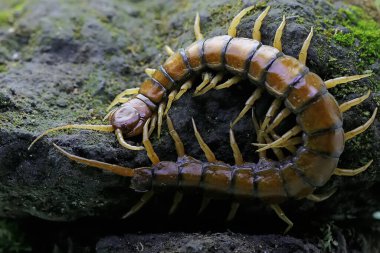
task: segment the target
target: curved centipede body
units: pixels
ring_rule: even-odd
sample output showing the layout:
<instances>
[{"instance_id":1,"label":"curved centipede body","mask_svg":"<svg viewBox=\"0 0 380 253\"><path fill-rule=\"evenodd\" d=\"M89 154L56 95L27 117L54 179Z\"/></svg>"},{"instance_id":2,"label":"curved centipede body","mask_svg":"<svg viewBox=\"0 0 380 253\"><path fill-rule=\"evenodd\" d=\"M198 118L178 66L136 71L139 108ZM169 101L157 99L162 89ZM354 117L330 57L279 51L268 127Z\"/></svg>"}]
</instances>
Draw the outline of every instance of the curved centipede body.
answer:
<instances>
[{"instance_id":1,"label":"curved centipede body","mask_svg":"<svg viewBox=\"0 0 380 253\"><path fill-rule=\"evenodd\" d=\"M114 172L120 175L131 177L131 188L140 192L146 192L139 203L135 205L125 217L137 212L152 196L154 191L170 188L178 190L170 213L174 211L182 198L182 192L191 189L200 189L209 194L235 199L227 219L232 219L241 201L247 199L258 198L271 205L280 218L288 224L287 232L293 225L278 205L289 198L301 199L306 198L317 201L323 200L331 195L319 196L312 194L316 189L324 185L332 175L353 176L367 169L372 161L355 170L337 169L339 158L344 149L345 141L366 130L373 122L377 109L365 124L349 132L344 133L342 113L368 98L370 93L339 106L328 90L336 85L370 76L360 75L345 77L324 81L305 66L308 48L313 34L313 29L305 41L298 59L282 53L281 35L286 22L284 18L276 33L273 46L261 44L260 26L269 10L268 6L255 22L252 39L236 37L236 28L241 18L254 7L248 7L241 11L232 22L227 35L204 39L200 31L199 16L197 14L194 26L196 41L186 48L173 52L170 48L166 49L171 56L157 69L148 69L149 78L142 83L139 89L128 89L117 96L108 109L122 102L121 106L113 110L106 116L110 121L110 125L93 126L89 125L70 125L50 129L35 139L33 143L49 132L62 129L72 128L89 129L115 133L120 144L129 149L140 150L144 148L128 144L123 138L143 134L143 143L153 167L132 169L83 158L70 154L55 145L63 154L75 161ZM243 81L247 81L257 87L240 113L232 123L230 131L230 141L236 165L230 165L217 159L211 150L203 140L193 120L193 126L196 138L207 158L207 163L185 155L184 146L168 115L171 105L193 86L197 76L202 76L202 82L196 87L194 96L202 95L213 89L224 89ZM263 93L269 93L274 99L262 121L253 120L256 132L259 157L258 163L245 162L236 143L232 128L254 105ZM175 142L178 158L176 162L160 161L149 140L149 136L157 125L159 136L164 115L166 116L169 132ZM281 122L290 115L294 115L297 124L280 135L275 132ZM267 150L272 150L274 159L267 154ZM127 95L135 95L131 100ZM230 77L226 81L226 72ZM288 153L284 153L281 149L286 149Z\"/></svg>"}]
</instances>

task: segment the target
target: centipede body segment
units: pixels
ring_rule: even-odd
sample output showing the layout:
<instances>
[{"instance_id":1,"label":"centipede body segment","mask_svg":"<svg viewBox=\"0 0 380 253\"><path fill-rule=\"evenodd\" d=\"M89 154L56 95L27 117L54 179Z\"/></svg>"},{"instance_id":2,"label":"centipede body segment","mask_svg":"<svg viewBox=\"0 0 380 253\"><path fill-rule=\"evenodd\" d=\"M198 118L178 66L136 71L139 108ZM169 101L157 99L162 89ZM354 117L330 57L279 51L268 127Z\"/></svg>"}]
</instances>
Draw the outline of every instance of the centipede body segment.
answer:
<instances>
[{"instance_id":1,"label":"centipede body segment","mask_svg":"<svg viewBox=\"0 0 380 253\"><path fill-rule=\"evenodd\" d=\"M72 155L55 145L63 154L73 160L110 171L123 176L131 177L131 188L140 192L146 192L141 199L124 217L128 217L137 211L153 196L154 190L172 188L177 190L173 205L170 209L170 213L174 212L185 192L191 189L200 189L209 195L217 195L235 199L227 220L233 219L241 201L257 198L269 204L280 218L288 224L287 231L294 225L286 216L278 205L289 198L299 199L306 198L316 201L323 200L331 195L320 196L313 194L316 189L324 185L332 175L353 176L368 168L372 161L357 170L337 169L339 158L344 149L345 141L366 130L374 120L377 109L364 125L345 133L343 129L343 112L367 99L370 93L339 106L328 90L336 85L370 76L360 75L345 77L324 81L305 66L308 48L313 35L313 28L304 43L298 59L282 53L282 45L281 38L286 22L285 16L276 32L273 47L261 43L260 26L271 7L266 8L256 21L252 31L252 39L236 37L236 28L242 17L255 8L251 6L242 10L233 20L226 35L204 39L200 29L200 19L197 13L194 28L196 41L185 49L180 49L176 52L167 47L170 56L160 68L145 70L150 77L142 83L139 89L127 89L116 97L108 109L120 103L120 107L112 110L107 116L110 121L110 125L97 126L71 125L50 129L35 139L33 143L49 132L69 128L79 128L115 133L120 144L128 149L141 150L141 146L131 146L123 138L142 134L144 147L153 166L134 169L109 164ZM196 84L196 77L203 77L195 89L194 96L204 95L212 89L226 89L244 80L256 86L241 112L235 119L231 119L230 142L235 160L235 166L219 161L203 139L193 119L193 129L197 140L206 157L207 162L200 161L185 154L185 148L168 114L173 103ZM252 109L264 93L268 93L274 98L263 119L258 121L253 114L252 120L256 133L259 159L257 163L245 162L234 137L232 127ZM161 161L155 152L149 139L155 127L160 135L164 115L166 116L169 132L174 141L178 157L177 162ZM291 115L296 118L296 125L279 134L276 132L280 123ZM270 149L273 153L273 157L267 156ZM201 209L207 205L207 199Z\"/></svg>"}]
</instances>

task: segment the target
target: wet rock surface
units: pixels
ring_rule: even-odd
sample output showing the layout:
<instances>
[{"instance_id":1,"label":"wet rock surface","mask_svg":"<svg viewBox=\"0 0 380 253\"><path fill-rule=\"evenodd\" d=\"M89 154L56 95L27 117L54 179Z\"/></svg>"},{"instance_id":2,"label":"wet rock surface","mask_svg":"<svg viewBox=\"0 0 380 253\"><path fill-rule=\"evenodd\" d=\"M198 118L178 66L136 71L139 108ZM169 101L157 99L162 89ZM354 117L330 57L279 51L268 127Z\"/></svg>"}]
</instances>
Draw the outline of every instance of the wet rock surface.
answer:
<instances>
[{"instance_id":1,"label":"wet rock surface","mask_svg":"<svg viewBox=\"0 0 380 253\"><path fill-rule=\"evenodd\" d=\"M192 27L195 13L200 12L203 33L208 37L225 34L230 21L245 6L253 2L217 1L128 1L124 2L100 0L71 4L56 0L33 0L18 5L0 4L13 15L0 25L0 216L37 222L41 219L57 224L70 221L69 231L75 230L77 219L90 219L94 222L109 223L105 232L96 234L91 240L93 248L98 238L97 248L98 252L121 252L124 245L132 250L141 241L147 252L244 252L242 244L253 250L258 244L270 252L317 252L326 248L322 242L329 241L333 250L340 249L333 242L339 237L334 231L340 231L341 237L354 238L348 231L352 230L361 235L363 230L378 234L379 224L372 219L372 215L379 207L379 185L380 174L378 116L371 129L346 144L339 166L346 168L356 168L374 158L373 166L367 171L353 178L333 177L321 192L338 189L334 196L320 204L307 201L288 201L283 208L296 225L290 237L237 235L211 233L203 238L201 234L165 233L169 231L224 231L228 228L237 233L261 234L282 232L285 226L268 207L259 202L243 205L232 225L224 222L229 209L229 201L214 201L203 215L196 216L202 197L198 195L186 197L175 216L167 217L173 194L160 194L131 220L118 220L142 196L129 189L129 179L71 162L53 149L52 142L57 143L68 151L87 158L130 167L151 166L145 152L134 152L122 149L112 134L83 131L62 132L50 135L39 142L28 152L27 147L36 136L48 128L71 123L100 124L109 103L118 93L127 88L137 86L145 79L144 68L159 66L167 57L162 47L167 44L174 48L186 47L194 40ZM297 56L312 25L316 30L309 51L307 66L325 80L341 76L361 73L366 70L373 71L373 77L333 89L332 93L340 103L355 98L370 88L373 92L370 100L344 114L344 129L352 129L364 123L370 116L378 101L379 59L371 65L361 64L365 60L351 47L343 46L330 38L332 31L346 32L335 20L340 12L337 7L325 1L287 1L278 0L267 2L272 8L262 27L262 42L270 46L284 13L288 17L283 39L284 54ZM201 97L191 97L191 91L173 105L170 115L183 141L188 154L201 160L205 158L194 137L191 122L192 116L204 138L219 159L229 163L234 163L228 140L229 124L241 110L255 88L245 83L226 90L212 91ZM246 160L255 161L257 157L251 143L256 141L250 117L246 116L234 129L236 138ZM160 140L153 134L153 145L161 160L176 161L174 146L165 126ZM238 28L238 36L251 37L252 24L264 7L260 7L243 19ZM347 247L362 250L373 246L371 239L355 239ZM324 239L324 233L333 222L335 228L328 239ZM147 241L154 245L161 240L163 247L155 246L148 251ZM272 238L283 251L276 251ZM142 139L137 137L130 141L137 143ZM156 233L155 239L144 233ZM193 242L187 249L186 239ZM108 237L115 233L127 235ZM66 238L76 237L68 233Z\"/></svg>"}]
</instances>

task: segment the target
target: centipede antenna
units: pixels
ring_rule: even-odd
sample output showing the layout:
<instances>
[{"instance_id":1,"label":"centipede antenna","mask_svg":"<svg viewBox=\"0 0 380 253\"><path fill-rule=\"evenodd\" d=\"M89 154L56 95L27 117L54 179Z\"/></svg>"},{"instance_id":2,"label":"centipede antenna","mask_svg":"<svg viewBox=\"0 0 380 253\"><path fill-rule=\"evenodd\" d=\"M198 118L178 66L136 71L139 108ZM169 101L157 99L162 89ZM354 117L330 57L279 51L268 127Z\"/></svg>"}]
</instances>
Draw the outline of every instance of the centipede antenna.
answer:
<instances>
[{"instance_id":1,"label":"centipede antenna","mask_svg":"<svg viewBox=\"0 0 380 253\"><path fill-rule=\"evenodd\" d=\"M280 207L280 206L276 204L271 204L273 205L270 205L272 209L276 212L277 216L284 221L284 222L288 224L288 226L284 232L285 235L293 226L293 222L288 218Z\"/></svg>"},{"instance_id":2,"label":"centipede antenna","mask_svg":"<svg viewBox=\"0 0 380 253\"><path fill-rule=\"evenodd\" d=\"M232 125L233 126L250 110L253 106L256 100L258 100L261 96L263 92L263 88L257 88L248 99L245 104L245 106L233 122Z\"/></svg>"},{"instance_id":3,"label":"centipede antenna","mask_svg":"<svg viewBox=\"0 0 380 253\"><path fill-rule=\"evenodd\" d=\"M285 108L281 111L280 111L272 122L268 127L266 131L266 132L270 132L279 125L282 121L283 120L291 114L291 111L287 108Z\"/></svg>"},{"instance_id":4,"label":"centipede antenna","mask_svg":"<svg viewBox=\"0 0 380 253\"><path fill-rule=\"evenodd\" d=\"M53 128L47 130L33 140L33 142L29 145L28 150L30 150L33 145L39 140L46 135L52 132L60 130L71 129L76 129L91 130L103 132L112 132L114 131L114 127L111 125L86 125L72 124L70 125L66 125Z\"/></svg>"},{"instance_id":5,"label":"centipede antenna","mask_svg":"<svg viewBox=\"0 0 380 253\"><path fill-rule=\"evenodd\" d=\"M335 193L337 189L336 188L331 191L324 194L311 194L306 197L309 200L316 202L321 202L328 199L329 198Z\"/></svg>"},{"instance_id":6,"label":"centipede antenna","mask_svg":"<svg viewBox=\"0 0 380 253\"><path fill-rule=\"evenodd\" d=\"M194 130L195 135L198 142L205 155L208 162L217 162L217 160L214 154L208 146L204 141L197 129L194 119L192 117L192 122Z\"/></svg>"},{"instance_id":7,"label":"centipede antenna","mask_svg":"<svg viewBox=\"0 0 380 253\"><path fill-rule=\"evenodd\" d=\"M122 219L128 218L128 217L137 212L153 197L154 193L153 191L147 191L142 197L137 204L134 205L130 210L130 211L123 216L122 215Z\"/></svg>"},{"instance_id":8,"label":"centipede antenna","mask_svg":"<svg viewBox=\"0 0 380 253\"><path fill-rule=\"evenodd\" d=\"M145 71L145 73L150 77L154 76L153 75L156 71L156 69L151 68L146 68Z\"/></svg>"},{"instance_id":9,"label":"centipede antenna","mask_svg":"<svg viewBox=\"0 0 380 253\"><path fill-rule=\"evenodd\" d=\"M166 46L165 44L164 49L169 56L173 55L175 53L173 49L167 45Z\"/></svg>"},{"instance_id":10,"label":"centipede antenna","mask_svg":"<svg viewBox=\"0 0 380 253\"><path fill-rule=\"evenodd\" d=\"M210 82L206 87L197 93L194 94L194 96L197 96L202 95L214 88L215 88L215 87L218 83L218 82L222 80L224 75L223 73L218 73Z\"/></svg>"},{"instance_id":11,"label":"centipede antenna","mask_svg":"<svg viewBox=\"0 0 380 253\"><path fill-rule=\"evenodd\" d=\"M299 55L299 60L302 64L306 65L307 53L312 37L313 37L313 27L311 27L311 30L309 34L304 42Z\"/></svg>"},{"instance_id":12,"label":"centipede antenna","mask_svg":"<svg viewBox=\"0 0 380 253\"><path fill-rule=\"evenodd\" d=\"M286 23L285 15L283 15L283 17L282 21L280 25L276 31L273 44L273 47L277 49L281 52L282 50L282 44L281 40L283 33L284 28Z\"/></svg>"},{"instance_id":13,"label":"centipede antenna","mask_svg":"<svg viewBox=\"0 0 380 253\"><path fill-rule=\"evenodd\" d=\"M240 207L240 203L238 202L233 202L231 205L231 206L230 210L226 219L227 222L229 222L233 220L236 214L239 207Z\"/></svg>"},{"instance_id":14,"label":"centipede antenna","mask_svg":"<svg viewBox=\"0 0 380 253\"><path fill-rule=\"evenodd\" d=\"M185 151L183 143L180 137L176 131L173 125L172 121L168 114L167 119L167 123L169 131L169 133L174 141L178 157L181 157L185 155Z\"/></svg>"},{"instance_id":15,"label":"centipede antenna","mask_svg":"<svg viewBox=\"0 0 380 253\"><path fill-rule=\"evenodd\" d=\"M115 98L107 108L106 110L107 112L113 108L111 107L113 107L119 103L125 103L127 100L128 99L123 97L125 96L134 95L138 94L138 92L140 88L130 88L125 90L116 96Z\"/></svg>"},{"instance_id":16,"label":"centipede antenna","mask_svg":"<svg viewBox=\"0 0 380 253\"><path fill-rule=\"evenodd\" d=\"M183 95L192 87L192 80L190 80L186 82L181 86L179 91L175 97L174 101L178 100Z\"/></svg>"},{"instance_id":17,"label":"centipede antenna","mask_svg":"<svg viewBox=\"0 0 380 253\"><path fill-rule=\"evenodd\" d=\"M359 80L370 76L373 74L369 73L371 74L356 75L350 76L340 77L333 79L332 79L325 81L325 82L327 89L330 89L340 84L343 84L349 82Z\"/></svg>"},{"instance_id":18,"label":"centipede antenna","mask_svg":"<svg viewBox=\"0 0 380 253\"><path fill-rule=\"evenodd\" d=\"M242 78L238 76L235 76L229 79L225 82L215 87L214 89L218 90L231 87L233 85L239 83L242 79Z\"/></svg>"},{"instance_id":19,"label":"centipede antenna","mask_svg":"<svg viewBox=\"0 0 380 253\"><path fill-rule=\"evenodd\" d=\"M54 143L53 144L54 146L58 151L71 160L75 161L75 162L94 167L109 171L120 176L131 177L134 175L134 169L121 166L107 163L95 160L89 159L88 159L71 154L64 150L60 147Z\"/></svg>"},{"instance_id":20,"label":"centipede antenna","mask_svg":"<svg viewBox=\"0 0 380 253\"><path fill-rule=\"evenodd\" d=\"M169 211L169 215L172 215L177 209L180 202L182 201L183 197L183 193L178 191L177 191L174 197L172 206L171 207Z\"/></svg>"},{"instance_id":21,"label":"centipede antenna","mask_svg":"<svg viewBox=\"0 0 380 253\"><path fill-rule=\"evenodd\" d=\"M196 87L195 91L193 96L196 96L198 92L204 88L211 80L213 75L211 73L207 72L202 74L202 83Z\"/></svg>"},{"instance_id":22,"label":"centipede antenna","mask_svg":"<svg viewBox=\"0 0 380 253\"><path fill-rule=\"evenodd\" d=\"M371 160L365 165L359 168L355 169L346 169L336 168L334 172L334 175L341 176L354 176L359 174L363 172L372 164L373 160Z\"/></svg>"},{"instance_id":23,"label":"centipede antenna","mask_svg":"<svg viewBox=\"0 0 380 253\"><path fill-rule=\"evenodd\" d=\"M202 40L204 37L202 33L201 34L200 21L200 17L198 12L197 11L194 23L194 33L197 41L200 40Z\"/></svg>"},{"instance_id":24,"label":"centipede antenna","mask_svg":"<svg viewBox=\"0 0 380 253\"><path fill-rule=\"evenodd\" d=\"M258 152L269 149L269 148L286 146L287 144L287 142L291 137L296 135L302 131L302 130L299 126L295 126L287 132L282 136L280 138L273 142L268 144L255 143L252 145L258 146L263 148L258 149L256 152Z\"/></svg>"},{"instance_id":25,"label":"centipede antenna","mask_svg":"<svg viewBox=\"0 0 380 253\"><path fill-rule=\"evenodd\" d=\"M369 89L366 94L358 98L353 99L344 103L339 106L341 113L343 113L348 110L352 107L357 105L361 103L365 100L370 96L371 91Z\"/></svg>"},{"instance_id":26,"label":"centipede antenna","mask_svg":"<svg viewBox=\"0 0 380 253\"><path fill-rule=\"evenodd\" d=\"M345 140L346 141L365 131L369 128L369 127L374 121L375 117L377 113L378 108L376 108L373 113L370 119L364 124L344 134Z\"/></svg>"},{"instance_id":27,"label":"centipede antenna","mask_svg":"<svg viewBox=\"0 0 380 253\"><path fill-rule=\"evenodd\" d=\"M258 41L261 41L261 34L260 30L262 25L263 20L267 15L270 9L270 6L268 6L259 16L256 20L254 25L252 34L252 38Z\"/></svg>"},{"instance_id":28,"label":"centipede antenna","mask_svg":"<svg viewBox=\"0 0 380 253\"><path fill-rule=\"evenodd\" d=\"M166 116L168 112L171 107L173 101L174 101L176 94L177 96L177 92L178 91L175 90L171 91L168 97L168 101L167 102L166 108L163 115L165 116L165 114Z\"/></svg>"},{"instance_id":29,"label":"centipede antenna","mask_svg":"<svg viewBox=\"0 0 380 253\"><path fill-rule=\"evenodd\" d=\"M148 133L148 129L149 123L151 119L149 118L145 124L143 130L143 144L146 150L147 154L147 155L154 166L160 162L159 158L155 152L151 143L149 139Z\"/></svg>"},{"instance_id":30,"label":"centipede antenna","mask_svg":"<svg viewBox=\"0 0 380 253\"><path fill-rule=\"evenodd\" d=\"M246 8L245 8L236 15L231 22L230 26L229 26L227 34L232 37L236 37L237 33L237 27L239 24L241 20L247 13L253 9L254 9L255 6L251 6Z\"/></svg>"},{"instance_id":31,"label":"centipede antenna","mask_svg":"<svg viewBox=\"0 0 380 253\"><path fill-rule=\"evenodd\" d=\"M159 139L161 134L162 124L163 116L165 108L165 103L163 102L162 101L159 105L159 107L157 113L158 117L157 128L157 135Z\"/></svg>"},{"instance_id":32,"label":"centipede antenna","mask_svg":"<svg viewBox=\"0 0 380 253\"><path fill-rule=\"evenodd\" d=\"M204 196L203 197L202 202L197 214L200 215L206 208L209 204L211 200L211 198Z\"/></svg>"},{"instance_id":33,"label":"centipede antenna","mask_svg":"<svg viewBox=\"0 0 380 253\"><path fill-rule=\"evenodd\" d=\"M233 151L233 154L236 166L237 165L242 165L244 162L243 157L239 148L236 142L234 134L232 129L231 127L229 131L230 145Z\"/></svg>"},{"instance_id":34,"label":"centipede antenna","mask_svg":"<svg viewBox=\"0 0 380 253\"><path fill-rule=\"evenodd\" d=\"M137 151L144 150L144 147L142 146L135 146L130 144L125 141L121 130L120 129L116 129L115 132L116 137L120 145L121 145L125 148L131 150Z\"/></svg>"}]
</instances>

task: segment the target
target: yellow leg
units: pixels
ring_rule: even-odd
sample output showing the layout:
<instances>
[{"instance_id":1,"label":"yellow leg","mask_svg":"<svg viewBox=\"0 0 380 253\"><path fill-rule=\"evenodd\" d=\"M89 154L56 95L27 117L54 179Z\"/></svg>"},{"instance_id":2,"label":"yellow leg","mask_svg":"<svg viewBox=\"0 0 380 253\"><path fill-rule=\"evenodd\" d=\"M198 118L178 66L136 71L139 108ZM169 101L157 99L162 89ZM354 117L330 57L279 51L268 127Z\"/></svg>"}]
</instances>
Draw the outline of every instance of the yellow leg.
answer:
<instances>
[{"instance_id":1,"label":"yellow leg","mask_svg":"<svg viewBox=\"0 0 380 253\"><path fill-rule=\"evenodd\" d=\"M257 88L245 103L245 107L243 109L239 114L235 120L233 121L232 126L233 127L246 113L247 112L252 108L256 100L258 100L261 96L263 92L263 88Z\"/></svg>"},{"instance_id":2,"label":"yellow leg","mask_svg":"<svg viewBox=\"0 0 380 253\"><path fill-rule=\"evenodd\" d=\"M138 211L151 199L154 194L154 192L153 191L149 191L144 194L138 203L133 206L130 211L123 216L122 219L124 219L130 216Z\"/></svg>"},{"instance_id":3,"label":"yellow leg","mask_svg":"<svg viewBox=\"0 0 380 253\"><path fill-rule=\"evenodd\" d=\"M290 145L284 145L283 147L289 151L293 154L297 151L297 149L294 145L296 144L291 145L292 143L288 144ZM274 131L271 131L270 134L274 139L274 140L278 140L280 137L281 139L281 137L277 135ZM295 137L295 138L290 139L287 143L292 141L294 139L299 137ZM300 136L300 144L301 142L302 144L302 139ZM299 144L299 143L295 143L298 144Z\"/></svg>"},{"instance_id":4,"label":"yellow leg","mask_svg":"<svg viewBox=\"0 0 380 253\"><path fill-rule=\"evenodd\" d=\"M152 145L149 139L148 133L148 129L149 123L151 119L147 119L149 120L145 123L143 130L143 144L146 150L147 154L147 155L152 163L154 165L158 164L160 161L157 155L154 150Z\"/></svg>"},{"instance_id":5,"label":"yellow leg","mask_svg":"<svg viewBox=\"0 0 380 253\"><path fill-rule=\"evenodd\" d=\"M255 115L254 109L252 107L252 114L251 116L252 120L255 130L257 137L257 142L260 143L266 143L264 138L264 134L260 131L260 126L258 121ZM259 152L259 157L262 158L266 158L266 151L264 150Z\"/></svg>"},{"instance_id":6,"label":"yellow leg","mask_svg":"<svg viewBox=\"0 0 380 253\"><path fill-rule=\"evenodd\" d=\"M224 74L222 73L218 73L210 82L205 88L198 92L195 92L194 95L195 96L203 95L204 94L212 89L216 86L218 82L222 80Z\"/></svg>"},{"instance_id":7,"label":"yellow leg","mask_svg":"<svg viewBox=\"0 0 380 253\"><path fill-rule=\"evenodd\" d=\"M286 223L288 224L288 226L284 232L285 235L293 226L293 222L288 218L280 207L279 205L275 204L276 205L271 205L271 208L276 212L277 216L281 219Z\"/></svg>"},{"instance_id":8,"label":"yellow leg","mask_svg":"<svg viewBox=\"0 0 380 253\"><path fill-rule=\"evenodd\" d=\"M373 113L371 117L366 123L361 126L358 127L353 130L349 131L350 132L345 133L345 141L346 141L365 131L369 128L369 127L374 121L375 117L377 113L378 108L376 108Z\"/></svg>"},{"instance_id":9,"label":"yellow leg","mask_svg":"<svg viewBox=\"0 0 380 253\"><path fill-rule=\"evenodd\" d=\"M111 125L81 125L73 124L71 125L66 125L49 129L44 132L34 139L32 143L29 145L28 150L30 150L33 145L39 140L46 135L52 132L60 130L71 129L78 129L91 130L103 132L112 132L115 130L113 126Z\"/></svg>"},{"instance_id":10,"label":"yellow leg","mask_svg":"<svg viewBox=\"0 0 380 253\"><path fill-rule=\"evenodd\" d=\"M181 86L179 91L175 97L174 101L179 100L182 95L184 95L192 86L192 81L190 80L186 82Z\"/></svg>"},{"instance_id":11,"label":"yellow leg","mask_svg":"<svg viewBox=\"0 0 380 253\"><path fill-rule=\"evenodd\" d=\"M233 151L233 155L235 160L235 164L238 165L242 165L244 162L241 152L236 142L234 134L232 128L230 128L229 133L230 141L230 145Z\"/></svg>"},{"instance_id":12,"label":"yellow leg","mask_svg":"<svg viewBox=\"0 0 380 253\"><path fill-rule=\"evenodd\" d=\"M270 9L270 6L268 6L259 16L256 20L254 25L252 34L252 38L258 41L261 41L261 33L260 31L262 24L263 19L266 17Z\"/></svg>"},{"instance_id":13,"label":"yellow leg","mask_svg":"<svg viewBox=\"0 0 380 253\"><path fill-rule=\"evenodd\" d=\"M120 145L121 145L125 148L129 149L130 150L136 150L134 151L144 150L144 147L140 146L136 146L129 144L124 140L123 135L120 129L116 129L115 132L116 137Z\"/></svg>"},{"instance_id":14,"label":"yellow leg","mask_svg":"<svg viewBox=\"0 0 380 253\"><path fill-rule=\"evenodd\" d=\"M270 121L274 116L276 114L282 103L282 100L278 99L275 99L272 103L267 112L264 120L260 128L261 131L266 132L268 131L265 131Z\"/></svg>"},{"instance_id":15,"label":"yellow leg","mask_svg":"<svg viewBox=\"0 0 380 253\"><path fill-rule=\"evenodd\" d=\"M363 172L372 164L373 160L372 160L365 165L359 168L355 169L346 169L336 168L334 172L334 175L343 176L354 176L359 174Z\"/></svg>"},{"instance_id":16,"label":"yellow leg","mask_svg":"<svg viewBox=\"0 0 380 253\"><path fill-rule=\"evenodd\" d=\"M277 148L272 148L273 153L274 153L278 160L283 160L285 158L284 154L281 149ZM267 143L270 143L274 141L266 134L265 134L264 138Z\"/></svg>"},{"instance_id":17,"label":"yellow leg","mask_svg":"<svg viewBox=\"0 0 380 253\"><path fill-rule=\"evenodd\" d=\"M231 208L226 220L228 222L230 222L235 216L238 209L240 205L241 204L237 202L233 202L231 205Z\"/></svg>"},{"instance_id":18,"label":"yellow leg","mask_svg":"<svg viewBox=\"0 0 380 253\"><path fill-rule=\"evenodd\" d=\"M287 142L291 137L296 135L302 131L302 130L299 126L295 126L278 139L275 141L269 144L254 143L255 146L263 147L257 150L257 152L258 152L269 149L269 148L278 147L282 147L283 145L287 145Z\"/></svg>"},{"instance_id":19,"label":"yellow leg","mask_svg":"<svg viewBox=\"0 0 380 253\"><path fill-rule=\"evenodd\" d=\"M200 18L199 13L197 13L195 18L194 27L194 33L197 41L200 40L202 40L204 38L201 32L200 25Z\"/></svg>"},{"instance_id":20,"label":"yellow leg","mask_svg":"<svg viewBox=\"0 0 380 253\"><path fill-rule=\"evenodd\" d=\"M205 155L208 162L217 162L217 160L214 154L208 146L204 141L197 129L195 123L194 119L192 117L192 122L194 130L195 135L198 142Z\"/></svg>"},{"instance_id":21,"label":"yellow leg","mask_svg":"<svg viewBox=\"0 0 380 253\"><path fill-rule=\"evenodd\" d=\"M339 78L332 79L325 81L326 87L329 89L334 87L340 84L343 84L349 82L359 80L370 76L373 74L365 74L361 75L356 75L352 76L338 77Z\"/></svg>"},{"instance_id":22,"label":"yellow leg","mask_svg":"<svg viewBox=\"0 0 380 253\"><path fill-rule=\"evenodd\" d=\"M232 37L236 37L237 33L237 27L239 24L241 20L248 12L252 10L255 6L251 6L244 9L237 14L231 22L231 23L229 27L228 32L227 34Z\"/></svg>"},{"instance_id":23,"label":"yellow leg","mask_svg":"<svg viewBox=\"0 0 380 253\"><path fill-rule=\"evenodd\" d=\"M167 117L167 126L168 124L169 133L174 141L178 157L181 157L185 155L185 151L183 143L178 134L174 128L172 121L168 115Z\"/></svg>"},{"instance_id":24,"label":"yellow leg","mask_svg":"<svg viewBox=\"0 0 380 253\"><path fill-rule=\"evenodd\" d=\"M167 115L168 112L171 107L173 101L174 101L176 94L177 96L177 92L178 91L174 90L173 91L172 90L170 94L169 94L167 103L166 108L164 112L164 116Z\"/></svg>"},{"instance_id":25,"label":"yellow leg","mask_svg":"<svg viewBox=\"0 0 380 253\"><path fill-rule=\"evenodd\" d=\"M313 27L311 27L311 30L308 36L304 42L299 55L299 60L302 64L306 65L307 53L310 43L311 40L313 36Z\"/></svg>"},{"instance_id":26,"label":"yellow leg","mask_svg":"<svg viewBox=\"0 0 380 253\"><path fill-rule=\"evenodd\" d=\"M94 167L109 171L115 174L122 176L128 177L132 177L134 173L134 169L112 164L102 162L90 159L88 159L71 154L67 152L57 145L53 143L54 147L60 152L64 155L71 160L75 161L75 162Z\"/></svg>"},{"instance_id":27,"label":"yellow leg","mask_svg":"<svg viewBox=\"0 0 380 253\"><path fill-rule=\"evenodd\" d=\"M268 132L270 132L280 124L285 118L291 114L291 111L289 109L285 108L276 116L276 117L270 125L268 126L267 131Z\"/></svg>"},{"instance_id":28,"label":"yellow leg","mask_svg":"<svg viewBox=\"0 0 380 253\"><path fill-rule=\"evenodd\" d=\"M219 85L214 88L217 90L218 90L231 87L231 86L240 82L241 81L241 77L237 76L235 76L229 79L225 82L224 83Z\"/></svg>"},{"instance_id":29,"label":"yellow leg","mask_svg":"<svg viewBox=\"0 0 380 253\"><path fill-rule=\"evenodd\" d=\"M202 74L202 79L203 79L201 84L196 87L194 94L195 95L200 91L210 82L212 78L212 74L207 72L206 72Z\"/></svg>"},{"instance_id":30,"label":"yellow leg","mask_svg":"<svg viewBox=\"0 0 380 253\"><path fill-rule=\"evenodd\" d=\"M306 197L309 200L316 202L321 202L331 197L336 191L336 189L333 190L327 193L323 194L311 194Z\"/></svg>"},{"instance_id":31,"label":"yellow leg","mask_svg":"<svg viewBox=\"0 0 380 253\"><path fill-rule=\"evenodd\" d=\"M165 103L163 102L161 103L160 103L157 113L158 117L157 128L157 132L158 138L160 138L162 126L163 115L165 108Z\"/></svg>"},{"instance_id":32,"label":"yellow leg","mask_svg":"<svg viewBox=\"0 0 380 253\"><path fill-rule=\"evenodd\" d=\"M148 132L148 136L150 137L154 130L156 126L157 122L157 114L154 114L152 117L152 119L150 123L149 131Z\"/></svg>"},{"instance_id":33,"label":"yellow leg","mask_svg":"<svg viewBox=\"0 0 380 253\"><path fill-rule=\"evenodd\" d=\"M201 206L199 210L198 211L198 215L200 215L206 208L209 204L211 200L210 198L204 196L202 200Z\"/></svg>"},{"instance_id":34,"label":"yellow leg","mask_svg":"<svg viewBox=\"0 0 380 253\"><path fill-rule=\"evenodd\" d=\"M369 90L366 94L360 97L349 101L344 103L339 106L340 111L343 113L348 110L352 107L361 103L369 97L371 92Z\"/></svg>"},{"instance_id":35,"label":"yellow leg","mask_svg":"<svg viewBox=\"0 0 380 253\"><path fill-rule=\"evenodd\" d=\"M169 56L173 55L175 53L172 48L167 45L166 46L165 44L164 49Z\"/></svg>"},{"instance_id":36,"label":"yellow leg","mask_svg":"<svg viewBox=\"0 0 380 253\"><path fill-rule=\"evenodd\" d=\"M169 215L172 215L177 209L180 202L182 201L183 197L183 193L178 191L177 191L174 197L172 206L171 207L169 213Z\"/></svg>"},{"instance_id":37,"label":"yellow leg","mask_svg":"<svg viewBox=\"0 0 380 253\"><path fill-rule=\"evenodd\" d=\"M145 71L145 73L150 77L154 76L153 75L156 71L156 69L148 68L146 68Z\"/></svg>"},{"instance_id":38,"label":"yellow leg","mask_svg":"<svg viewBox=\"0 0 380 253\"><path fill-rule=\"evenodd\" d=\"M282 51L282 44L281 40L283 33L284 28L286 23L285 15L283 15L283 19L280 25L276 31L273 44L273 47L279 50L280 51Z\"/></svg>"},{"instance_id":39,"label":"yellow leg","mask_svg":"<svg viewBox=\"0 0 380 253\"><path fill-rule=\"evenodd\" d=\"M115 98L107 108L106 111L108 111L113 107L122 101L123 104L125 101L124 95L125 96L126 96L138 94L138 92L140 88L130 88L125 90L116 96Z\"/></svg>"}]
</instances>

